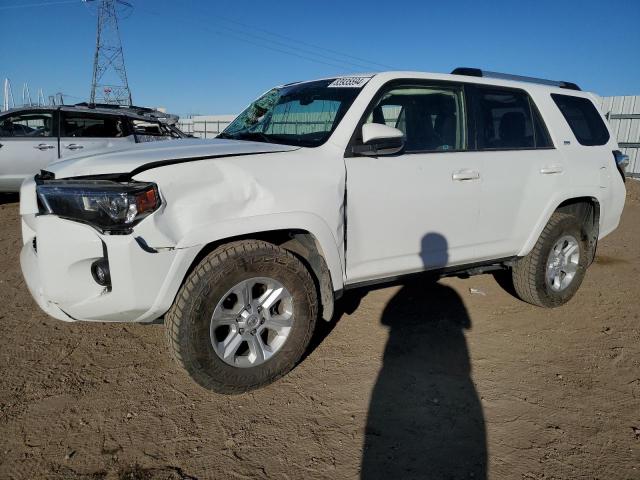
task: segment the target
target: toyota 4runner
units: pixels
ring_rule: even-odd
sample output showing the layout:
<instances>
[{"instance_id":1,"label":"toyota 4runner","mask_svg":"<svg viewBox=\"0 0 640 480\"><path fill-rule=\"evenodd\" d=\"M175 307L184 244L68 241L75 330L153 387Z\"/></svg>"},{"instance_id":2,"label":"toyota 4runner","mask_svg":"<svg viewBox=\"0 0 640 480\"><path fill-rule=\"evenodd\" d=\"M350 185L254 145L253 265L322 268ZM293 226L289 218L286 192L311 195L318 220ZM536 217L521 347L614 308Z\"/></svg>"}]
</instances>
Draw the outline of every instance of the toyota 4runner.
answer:
<instances>
[{"instance_id":1,"label":"toyota 4runner","mask_svg":"<svg viewBox=\"0 0 640 480\"><path fill-rule=\"evenodd\" d=\"M385 282L427 270L445 274L477 273L498 268L511 270L515 291L522 300L545 308L563 305L576 293L595 254L597 241L617 228L625 200L624 173L626 162L591 96L573 84L460 68L450 75L402 72L352 76L289 84L269 90L240 114L216 140L142 143L126 150L60 161L22 185L20 206L24 243L20 262L30 292L44 311L59 320L150 322L163 317L171 353L195 381L209 389L226 393L243 392L269 383L290 371L306 350L317 319L331 320L335 301L345 289Z\"/></svg>"}]
</instances>

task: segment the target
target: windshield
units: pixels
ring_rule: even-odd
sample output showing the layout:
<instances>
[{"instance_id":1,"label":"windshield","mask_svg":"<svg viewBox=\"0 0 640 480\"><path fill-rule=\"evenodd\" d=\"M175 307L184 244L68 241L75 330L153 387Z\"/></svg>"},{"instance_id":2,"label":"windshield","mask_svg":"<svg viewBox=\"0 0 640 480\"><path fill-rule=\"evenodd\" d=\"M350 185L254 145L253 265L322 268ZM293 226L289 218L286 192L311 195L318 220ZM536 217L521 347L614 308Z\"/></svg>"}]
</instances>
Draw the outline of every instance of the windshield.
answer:
<instances>
[{"instance_id":1,"label":"windshield","mask_svg":"<svg viewBox=\"0 0 640 480\"><path fill-rule=\"evenodd\" d=\"M360 87L367 81L360 81L355 87L345 86L342 79L334 80L330 79L274 88L255 101L234 120L218 137L223 138L258 141L309 147L316 147L324 143L335 129L346 112L360 91Z\"/></svg>"}]
</instances>

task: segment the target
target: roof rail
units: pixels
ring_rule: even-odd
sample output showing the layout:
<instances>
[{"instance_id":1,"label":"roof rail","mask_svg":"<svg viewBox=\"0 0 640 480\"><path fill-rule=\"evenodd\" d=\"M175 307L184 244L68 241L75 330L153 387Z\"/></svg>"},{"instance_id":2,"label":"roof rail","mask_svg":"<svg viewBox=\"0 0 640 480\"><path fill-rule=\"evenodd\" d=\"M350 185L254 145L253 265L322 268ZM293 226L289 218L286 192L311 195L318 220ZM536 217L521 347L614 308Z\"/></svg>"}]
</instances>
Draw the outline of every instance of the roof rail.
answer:
<instances>
[{"instance_id":1,"label":"roof rail","mask_svg":"<svg viewBox=\"0 0 640 480\"><path fill-rule=\"evenodd\" d=\"M576 84L572 82L562 81L556 81L532 77L515 75L496 72L487 71L476 68L462 67L457 67L450 74L461 75L508 80L535 83L562 88L580 91L580 87Z\"/></svg>"},{"instance_id":2,"label":"roof rail","mask_svg":"<svg viewBox=\"0 0 640 480\"><path fill-rule=\"evenodd\" d=\"M90 108L114 109L118 109L137 110L143 112L155 112L156 110L151 108L132 105L109 104L103 103L97 103L81 102L76 104L72 106L78 106Z\"/></svg>"}]
</instances>

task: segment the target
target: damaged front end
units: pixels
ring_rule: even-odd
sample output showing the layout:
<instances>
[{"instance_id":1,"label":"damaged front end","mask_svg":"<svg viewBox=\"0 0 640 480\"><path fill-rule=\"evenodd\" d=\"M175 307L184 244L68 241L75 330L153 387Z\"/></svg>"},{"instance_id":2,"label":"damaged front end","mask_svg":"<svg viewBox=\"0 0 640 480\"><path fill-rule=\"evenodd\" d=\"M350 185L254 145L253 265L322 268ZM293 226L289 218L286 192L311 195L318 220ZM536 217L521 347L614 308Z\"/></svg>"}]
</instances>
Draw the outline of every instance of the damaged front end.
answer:
<instances>
[{"instance_id":1,"label":"damaged front end","mask_svg":"<svg viewBox=\"0 0 640 480\"><path fill-rule=\"evenodd\" d=\"M172 272L185 270L197 253L197 249L151 248L140 235L134 233L135 226L163 205L156 184L139 182L120 182L102 179L55 179L45 174L24 183L21 192L21 206L23 241L21 265L27 286L40 307L48 314L60 320L117 321L152 321L164 313L165 307L160 300L165 296L175 295L176 286Z\"/></svg>"},{"instance_id":2,"label":"damaged front end","mask_svg":"<svg viewBox=\"0 0 640 480\"><path fill-rule=\"evenodd\" d=\"M157 186L153 183L129 181L121 182L103 179L44 179L41 177L35 181L39 215L55 215L62 218L87 224L104 234L130 234L135 225L157 210L162 204Z\"/></svg>"}]
</instances>

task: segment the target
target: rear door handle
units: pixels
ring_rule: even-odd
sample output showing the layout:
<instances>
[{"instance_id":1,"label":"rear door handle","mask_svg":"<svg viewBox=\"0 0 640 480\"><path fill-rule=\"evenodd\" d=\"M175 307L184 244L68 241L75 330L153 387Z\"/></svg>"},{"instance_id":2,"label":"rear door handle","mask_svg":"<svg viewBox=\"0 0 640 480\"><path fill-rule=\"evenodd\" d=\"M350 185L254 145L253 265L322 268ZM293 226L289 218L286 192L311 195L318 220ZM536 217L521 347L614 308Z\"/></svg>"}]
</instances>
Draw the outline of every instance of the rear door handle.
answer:
<instances>
[{"instance_id":1,"label":"rear door handle","mask_svg":"<svg viewBox=\"0 0 640 480\"><path fill-rule=\"evenodd\" d=\"M84 148L82 145L74 144L70 144L64 147L67 149L72 150L76 150Z\"/></svg>"},{"instance_id":2,"label":"rear door handle","mask_svg":"<svg viewBox=\"0 0 640 480\"><path fill-rule=\"evenodd\" d=\"M38 145L33 147L33 148L38 149L42 151L51 149L56 148L52 145L42 143Z\"/></svg>"},{"instance_id":3,"label":"rear door handle","mask_svg":"<svg viewBox=\"0 0 640 480\"><path fill-rule=\"evenodd\" d=\"M540 169L540 173L543 174L558 174L563 172L563 167L559 165L553 165L551 166L547 166Z\"/></svg>"},{"instance_id":4,"label":"rear door handle","mask_svg":"<svg viewBox=\"0 0 640 480\"><path fill-rule=\"evenodd\" d=\"M480 172L471 170L461 170L459 171L453 172L452 176L452 180L457 181L476 180L480 178Z\"/></svg>"}]
</instances>

